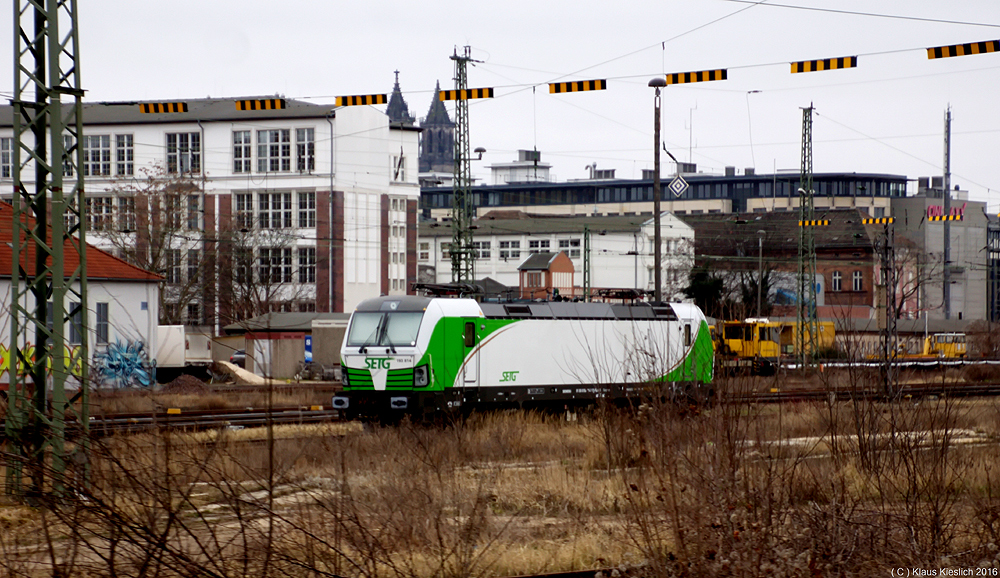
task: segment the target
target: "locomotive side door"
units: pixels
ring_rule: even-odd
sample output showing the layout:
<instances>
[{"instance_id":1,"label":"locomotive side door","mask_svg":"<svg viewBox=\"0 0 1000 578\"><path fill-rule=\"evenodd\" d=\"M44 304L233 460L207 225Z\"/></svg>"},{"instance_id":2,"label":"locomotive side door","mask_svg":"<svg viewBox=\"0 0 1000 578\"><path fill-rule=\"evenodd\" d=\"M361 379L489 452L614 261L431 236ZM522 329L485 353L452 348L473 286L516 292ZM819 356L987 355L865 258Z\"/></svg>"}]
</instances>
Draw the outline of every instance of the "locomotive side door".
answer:
<instances>
[{"instance_id":1,"label":"locomotive side door","mask_svg":"<svg viewBox=\"0 0 1000 578\"><path fill-rule=\"evenodd\" d=\"M479 352L477 348L479 343L477 328L477 319L472 319L465 322L463 328L463 338L465 357L463 381L465 386L478 386L479 374Z\"/></svg>"}]
</instances>

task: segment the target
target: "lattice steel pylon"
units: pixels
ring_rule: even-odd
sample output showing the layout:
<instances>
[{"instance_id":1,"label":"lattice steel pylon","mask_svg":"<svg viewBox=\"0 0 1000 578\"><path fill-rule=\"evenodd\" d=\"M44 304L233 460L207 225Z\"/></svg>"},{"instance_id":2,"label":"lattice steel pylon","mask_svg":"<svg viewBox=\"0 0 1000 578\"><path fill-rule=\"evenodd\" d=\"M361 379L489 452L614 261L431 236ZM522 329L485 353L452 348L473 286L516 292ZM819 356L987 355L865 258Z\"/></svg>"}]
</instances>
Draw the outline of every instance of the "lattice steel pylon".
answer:
<instances>
[{"instance_id":1,"label":"lattice steel pylon","mask_svg":"<svg viewBox=\"0 0 1000 578\"><path fill-rule=\"evenodd\" d=\"M452 227L452 242L449 248L452 270L452 283L473 283L475 279L475 253L472 241L471 172L468 101L461 97L456 100L455 122L457 135L454 141L454 165ZM458 95L463 95L468 88L467 75L467 65L471 60L471 48L466 46L462 55L458 55L457 48L451 58L455 63L455 88Z\"/></svg>"},{"instance_id":2,"label":"lattice steel pylon","mask_svg":"<svg viewBox=\"0 0 1000 578\"><path fill-rule=\"evenodd\" d=\"M810 223L814 220L812 156L812 105L803 110L801 166L799 193L800 209L799 243L798 250L798 282L797 329L800 362L804 368L809 365L815 352L815 342L818 326L816 320L816 259L814 233Z\"/></svg>"},{"instance_id":3,"label":"lattice steel pylon","mask_svg":"<svg viewBox=\"0 0 1000 578\"><path fill-rule=\"evenodd\" d=\"M82 92L80 80L77 0L21 0L15 4L15 70L12 167L13 182L11 327L8 369L10 386L5 429L9 460L6 479L7 493L37 495L62 492L71 458L85 473L88 438L88 341L86 259L83 177L79 169L82 159ZM79 438L72 443L67 438L67 417L75 414ZM34 183L23 179L33 169ZM30 490L24 491L25 474L30 481ZM62 105L63 95L72 99L72 104ZM67 397L74 387L79 387L72 398Z\"/></svg>"}]
</instances>

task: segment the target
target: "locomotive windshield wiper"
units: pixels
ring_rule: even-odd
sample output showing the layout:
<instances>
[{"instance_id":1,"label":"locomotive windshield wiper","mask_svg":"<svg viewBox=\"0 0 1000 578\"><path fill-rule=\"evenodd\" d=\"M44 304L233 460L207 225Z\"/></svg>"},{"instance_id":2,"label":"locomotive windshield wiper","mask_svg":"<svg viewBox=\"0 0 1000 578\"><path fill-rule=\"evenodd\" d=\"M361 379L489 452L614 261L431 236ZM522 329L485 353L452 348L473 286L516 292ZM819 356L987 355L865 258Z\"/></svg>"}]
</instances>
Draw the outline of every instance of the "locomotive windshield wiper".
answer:
<instances>
[{"instance_id":1,"label":"locomotive windshield wiper","mask_svg":"<svg viewBox=\"0 0 1000 578\"><path fill-rule=\"evenodd\" d=\"M382 330L384 321L386 317L382 315L379 320L376 327L370 336L359 348L359 354L365 354L367 349L371 345L375 345L378 340Z\"/></svg>"}]
</instances>

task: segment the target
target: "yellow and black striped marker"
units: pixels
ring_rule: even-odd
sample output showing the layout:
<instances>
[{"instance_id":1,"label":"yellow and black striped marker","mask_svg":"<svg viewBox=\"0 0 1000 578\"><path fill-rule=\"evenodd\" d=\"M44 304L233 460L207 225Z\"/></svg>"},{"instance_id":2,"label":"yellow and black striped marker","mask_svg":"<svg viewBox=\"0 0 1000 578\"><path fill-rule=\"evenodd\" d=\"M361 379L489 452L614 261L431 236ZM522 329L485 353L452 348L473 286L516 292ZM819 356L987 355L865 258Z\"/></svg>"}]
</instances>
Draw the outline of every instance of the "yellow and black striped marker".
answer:
<instances>
[{"instance_id":1,"label":"yellow and black striped marker","mask_svg":"<svg viewBox=\"0 0 1000 578\"><path fill-rule=\"evenodd\" d=\"M927 48L928 59L935 59L978 54L982 54L996 52L1000 52L1000 40L992 40L981 42Z\"/></svg>"},{"instance_id":2,"label":"yellow and black striped marker","mask_svg":"<svg viewBox=\"0 0 1000 578\"><path fill-rule=\"evenodd\" d=\"M179 113L188 112L188 106L186 102L175 102L171 103L139 103L141 113Z\"/></svg>"},{"instance_id":3,"label":"yellow and black striped marker","mask_svg":"<svg viewBox=\"0 0 1000 578\"><path fill-rule=\"evenodd\" d=\"M386 104L388 99L386 94L374 94L372 95L340 96L336 97L336 106L356 106L382 104Z\"/></svg>"},{"instance_id":4,"label":"yellow and black striped marker","mask_svg":"<svg viewBox=\"0 0 1000 578\"><path fill-rule=\"evenodd\" d=\"M717 70L712 70L681 73L672 73L666 75L666 81L668 85L690 83L713 81L726 80L728 75L727 69L721 69Z\"/></svg>"},{"instance_id":5,"label":"yellow and black striped marker","mask_svg":"<svg viewBox=\"0 0 1000 578\"><path fill-rule=\"evenodd\" d=\"M825 226L829 226L829 220L799 220L799 226L802 227Z\"/></svg>"},{"instance_id":6,"label":"yellow and black striped marker","mask_svg":"<svg viewBox=\"0 0 1000 578\"><path fill-rule=\"evenodd\" d=\"M606 78L598 80L576 81L569 82L549 83L549 92L553 94L560 93L601 90L606 90L607 84Z\"/></svg>"},{"instance_id":7,"label":"yellow and black striped marker","mask_svg":"<svg viewBox=\"0 0 1000 578\"><path fill-rule=\"evenodd\" d=\"M494 98L494 88L475 88L477 89L453 90L441 90L439 93L439 100L443 101L452 100L464 100L484 98Z\"/></svg>"},{"instance_id":8,"label":"yellow and black striped marker","mask_svg":"<svg viewBox=\"0 0 1000 578\"><path fill-rule=\"evenodd\" d=\"M928 217L929 221L963 221L963 215L940 215L938 216L932 216Z\"/></svg>"},{"instance_id":9,"label":"yellow and black striped marker","mask_svg":"<svg viewBox=\"0 0 1000 578\"><path fill-rule=\"evenodd\" d=\"M883 217L879 218L863 218L862 223L866 225L873 224L891 224L895 221L893 217Z\"/></svg>"},{"instance_id":10,"label":"yellow and black striped marker","mask_svg":"<svg viewBox=\"0 0 1000 578\"><path fill-rule=\"evenodd\" d=\"M830 70L852 68L857 67L857 56L844 57L796 62L791 63L791 73L799 73Z\"/></svg>"},{"instance_id":11,"label":"yellow and black striped marker","mask_svg":"<svg viewBox=\"0 0 1000 578\"><path fill-rule=\"evenodd\" d=\"M260 110L275 110L287 108L285 99L260 99L256 100L236 100L236 109L241 111Z\"/></svg>"}]
</instances>

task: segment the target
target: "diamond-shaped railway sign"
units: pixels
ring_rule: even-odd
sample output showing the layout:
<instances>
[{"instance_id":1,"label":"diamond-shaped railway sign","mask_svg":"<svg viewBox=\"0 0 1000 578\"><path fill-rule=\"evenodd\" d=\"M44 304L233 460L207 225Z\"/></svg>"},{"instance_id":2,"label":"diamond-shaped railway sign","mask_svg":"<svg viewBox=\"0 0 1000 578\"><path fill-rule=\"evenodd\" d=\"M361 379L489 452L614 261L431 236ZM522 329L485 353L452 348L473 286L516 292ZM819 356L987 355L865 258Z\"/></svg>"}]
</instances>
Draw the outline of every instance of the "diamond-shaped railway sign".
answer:
<instances>
[{"instance_id":1,"label":"diamond-shaped railway sign","mask_svg":"<svg viewBox=\"0 0 1000 578\"><path fill-rule=\"evenodd\" d=\"M673 193L675 197L679 197L687 190L689 186L687 182L678 174L668 185L668 189Z\"/></svg>"}]
</instances>

